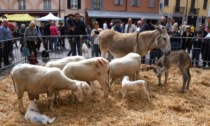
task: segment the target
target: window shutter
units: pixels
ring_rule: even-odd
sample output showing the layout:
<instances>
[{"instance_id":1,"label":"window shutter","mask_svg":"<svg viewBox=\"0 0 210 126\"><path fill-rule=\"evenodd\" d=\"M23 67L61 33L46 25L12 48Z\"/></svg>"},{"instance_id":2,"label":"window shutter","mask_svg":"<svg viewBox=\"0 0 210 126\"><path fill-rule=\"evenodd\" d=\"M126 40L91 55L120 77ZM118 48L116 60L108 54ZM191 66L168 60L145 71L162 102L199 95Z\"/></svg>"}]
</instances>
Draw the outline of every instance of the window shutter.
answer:
<instances>
[{"instance_id":1,"label":"window shutter","mask_svg":"<svg viewBox=\"0 0 210 126\"><path fill-rule=\"evenodd\" d=\"M137 0L137 6L140 6L140 0Z\"/></svg>"},{"instance_id":2,"label":"window shutter","mask_svg":"<svg viewBox=\"0 0 210 126\"><path fill-rule=\"evenodd\" d=\"M120 0L120 5L123 5L124 1L125 0Z\"/></svg>"},{"instance_id":3,"label":"window shutter","mask_svg":"<svg viewBox=\"0 0 210 126\"><path fill-rule=\"evenodd\" d=\"M71 4L71 0L67 0L67 8L70 9Z\"/></svg>"},{"instance_id":4,"label":"window shutter","mask_svg":"<svg viewBox=\"0 0 210 126\"><path fill-rule=\"evenodd\" d=\"M91 9L94 9L94 0L91 0Z\"/></svg>"},{"instance_id":5,"label":"window shutter","mask_svg":"<svg viewBox=\"0 0 210 126\"><path fill-rule=\"evenodd\" d=\"M103 10L103 0L100 0L100 10Z\"/></svg>"},{"instance_id":6,"label":"window shutter","mask_svg":"<svg viewBox=\"0 0 210 126\"><path fill-rule=\"evenodd\" d=\"M154 0L149 0L149 7L154 7Z\"/></svg>"},{"instance_id":7,"label":"window shutter","mask_svg":"<svg viewBox=\"0 0 210 126\"><path fill-rule=\"evenodd\" d=\"M51 9L51 0L47 1L49 2L48 5L48 9Z\"/></svg>"},{"instance_id":8,"label":"window shutter","mask_svg":"<svg viewBox=\"0 0 210 126\"><path fill-rule=\"evenodd\" d=\"M134 0L130 0L130 6L134 6Z\"/></svg>"},{"instance_id":9,"label":"window shutter","mask_svg":"<svg viewBox=\"0 0 210 126\"><path fill-rule=\"evenodd\" d=\"M78 4L77 2L78 6L78 9L81 9L81 0L78 0Z\"/></svg>"},{"instance_id":10,"label":"window shutter","mask_svg":"<svg viewBox=\"0 0 210 126\"><path fill-rule=\"evenodd\" d=\"M119 0L114 0L114 4L117 5L119 4Z\"/></svg>"}]
</instances>

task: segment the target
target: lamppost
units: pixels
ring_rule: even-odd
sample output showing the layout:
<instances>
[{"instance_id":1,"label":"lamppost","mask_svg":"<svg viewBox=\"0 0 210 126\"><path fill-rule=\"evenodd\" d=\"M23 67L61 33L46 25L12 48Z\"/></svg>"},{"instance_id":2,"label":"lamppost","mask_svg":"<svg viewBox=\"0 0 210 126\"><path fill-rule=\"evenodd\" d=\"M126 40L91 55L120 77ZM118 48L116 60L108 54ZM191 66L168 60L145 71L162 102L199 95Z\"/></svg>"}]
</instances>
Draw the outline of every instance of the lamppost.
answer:
<instances>
[{"instance_id":1,"label":"lamppost","mask_svg":"<svg viewBox=\"0 0 210 126\"><path fill-rule=\"evenodd\" d=\"M60 4L61 6L60 0L59 1L59 10L58 8L59 17L61 17L61 9Z\"/></svg>"},{"instance_id":2,"label":"lamppost","mask_svg":"<svg viewBox=\"0 0 210 126\"><path fill-rule=\"evenodd\" d=\"M185 15L185 20L187 23L188 19L188 0L186 0L186 4Z\"/></svg>"}]
</instances>

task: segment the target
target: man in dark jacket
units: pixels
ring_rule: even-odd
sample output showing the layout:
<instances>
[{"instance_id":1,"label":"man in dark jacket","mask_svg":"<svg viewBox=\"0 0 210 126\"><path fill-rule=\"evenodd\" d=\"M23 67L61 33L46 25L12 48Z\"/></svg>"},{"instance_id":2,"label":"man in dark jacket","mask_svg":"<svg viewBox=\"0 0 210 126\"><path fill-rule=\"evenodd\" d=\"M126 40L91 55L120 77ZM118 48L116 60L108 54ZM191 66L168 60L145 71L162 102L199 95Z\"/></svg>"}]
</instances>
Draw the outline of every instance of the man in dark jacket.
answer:
<instances>
[{"instance_id":1,"label":"man in dark jacket","mask_svg":"<svg viewBox=\"0 0 210 126\"><path fill-rule=\"evenodd\" d=\"M48 24L46 25L44 29L46 30L44 30L45 36L50 36L50 27L52 24L52 20L49 20ZM45 41L45 45L44 43L46 50L48 50L48 42L50 42L50 38L48 37L44 37ZM51 50L52 50L52 49L51 48Z\"/></svg>"},{"instance_id":2,"label":"man in dark jacket","mask_svg":"<svg viewBox=\"0 0 210 126\"><path fill-rule=\"evenodd\" d=\"M78 55L82 55L81 49L81 45L82 45L81 39L85 38L84 37L80 35L86 35L86 30L84 22L81 20L80 19L80 15L79 13L75 13L75 18L74 22L75 26L74 34L78 36L77 38L76 36L76 42L73 42L72 47L72 52L74 57L76 54L76 45L77 47Z\"/></svg>"},{"instance_id":3,"label":"man in dark jacket","mask_svg":"<svg viewBox=\"0 0 210 126\"><path fill-rule=\"evenodd\" d=\"M142 25L140 31L139 32L149 31L150 29L149 25L147 24L147 20L144 18L142 18L141 21ZM142 57L142 63L145 63L145 57L146 56Z\"/></svg>"}]
</instances>

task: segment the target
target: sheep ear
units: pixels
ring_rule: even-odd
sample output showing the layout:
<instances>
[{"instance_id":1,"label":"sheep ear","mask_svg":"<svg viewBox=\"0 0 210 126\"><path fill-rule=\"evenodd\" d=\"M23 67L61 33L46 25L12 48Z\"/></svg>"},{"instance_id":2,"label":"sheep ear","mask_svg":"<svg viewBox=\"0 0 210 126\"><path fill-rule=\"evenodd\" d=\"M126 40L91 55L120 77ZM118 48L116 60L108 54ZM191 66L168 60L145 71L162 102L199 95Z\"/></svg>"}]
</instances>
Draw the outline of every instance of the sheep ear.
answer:
<instances>
[{"instance_id":1,"label":"sheep ear","mask_svg":"<svg viewBox=\"0 0 210 126\"><path fill-rule=\"evenodd\" d=\"M80 102L81 101L84 99L84 95L82 89L82 85L80 84L77 89L76 96L77 94L77 98Z\"/></svg>"}]
</instances>

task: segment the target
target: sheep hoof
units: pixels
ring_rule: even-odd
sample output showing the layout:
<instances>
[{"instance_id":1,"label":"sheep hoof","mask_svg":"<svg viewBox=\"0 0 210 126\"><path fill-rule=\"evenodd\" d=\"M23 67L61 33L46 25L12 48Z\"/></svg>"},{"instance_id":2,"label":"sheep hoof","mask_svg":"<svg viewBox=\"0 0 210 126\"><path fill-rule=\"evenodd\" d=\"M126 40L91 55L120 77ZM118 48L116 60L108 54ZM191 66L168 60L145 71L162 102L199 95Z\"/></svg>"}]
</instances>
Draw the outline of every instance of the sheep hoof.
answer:
<instances>
[{"instance_id":1,"label":"sheep hoof","mask_svg":"<svg viewBox=\"0 0 210 126\"><path fill-rule=\"evenodd\" d=\"M182 89L181 88L180 93L184 93L184 90Z\"/></svg>"}]
</instances>

